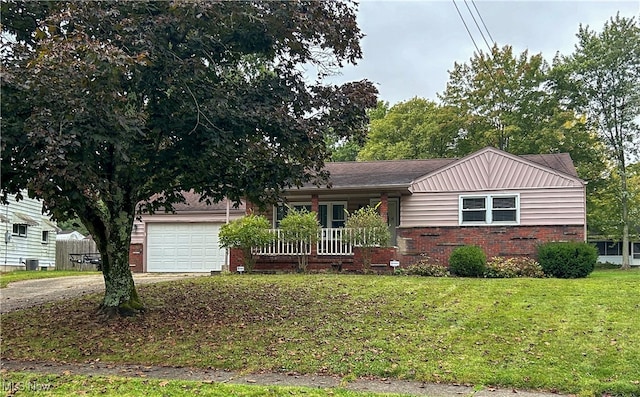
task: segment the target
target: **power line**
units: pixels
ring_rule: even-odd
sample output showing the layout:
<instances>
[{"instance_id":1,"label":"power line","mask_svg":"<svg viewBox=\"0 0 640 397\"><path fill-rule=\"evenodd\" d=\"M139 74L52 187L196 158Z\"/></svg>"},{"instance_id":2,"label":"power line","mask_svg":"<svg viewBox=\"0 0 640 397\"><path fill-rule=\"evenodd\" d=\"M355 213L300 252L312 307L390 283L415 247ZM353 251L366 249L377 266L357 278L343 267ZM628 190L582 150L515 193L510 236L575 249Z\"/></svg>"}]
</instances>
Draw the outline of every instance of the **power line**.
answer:
<instances>
[{"instance_id":1,"label":"power line","mask_svg":"<svg viewBox=\"0 0 640 397\"><path fill-rule=\"evenodd\" d=\"M476 5L474 0L471 0L472 5L473 3L474 8L480 19L484 27L487 34L491 40L492 44L497 44L496 42L491 35L480 13Z\"/></svg>"},{"instance_id":2,"label":"power line","mask_svg":"<svg viewBox=\"0 0 640 397\"><path fill-rule=\"evenodd\" d=\"M491 51L491 46L488 42L482 30L479 25L477 20L468 3L467 0L464 0L464 3L476 26L484 42L489 50L490 53ZM477 8L475 8L476 12L477 12ZM474 7L475 7L475 3L474 2ZM485 24L485 28L486 30L486 26ZM479 12L478 15L480 16Z\"/></svg>"},{"instance_id":3,"label":"power line","mask_svg":"<svg viewBox=\"0 0 640 397\"><path fill-rule=\"evenodd\" d=\"M474 45L479 56L481 55L481 52L469 28L458 6L455 0L452 0L453 3L461 20L462 21L464 26Z\"/></svg>"}]
</instances>

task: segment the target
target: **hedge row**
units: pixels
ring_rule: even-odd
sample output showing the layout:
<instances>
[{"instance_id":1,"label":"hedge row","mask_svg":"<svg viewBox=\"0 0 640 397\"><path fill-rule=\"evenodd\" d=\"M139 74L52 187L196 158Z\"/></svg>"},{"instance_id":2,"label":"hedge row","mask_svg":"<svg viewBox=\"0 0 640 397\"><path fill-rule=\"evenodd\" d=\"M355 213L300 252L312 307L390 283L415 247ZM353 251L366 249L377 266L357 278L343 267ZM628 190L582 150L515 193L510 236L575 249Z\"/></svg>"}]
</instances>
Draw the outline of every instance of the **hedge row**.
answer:
<instances>
[{"instance_id":1,"label":"hedge row","mask_svg":"<svg viewBox=\"0 0 640 397\"><path fill-rule=\"evenodd\" d=\"M487 261L485 253L479 246L464 246L456 248L450 255L448 268L437 262L426 257L408 267L403 273L414 275L440 277L451 275L462 277L507 278L522 277L537 277L578 278L586 277L594 270L598 255L597 249L592 245L582 242L551 242L540 245L538 249L538 262L530 258L520 257L494 257Z\"/></svg>"}]
</instances>

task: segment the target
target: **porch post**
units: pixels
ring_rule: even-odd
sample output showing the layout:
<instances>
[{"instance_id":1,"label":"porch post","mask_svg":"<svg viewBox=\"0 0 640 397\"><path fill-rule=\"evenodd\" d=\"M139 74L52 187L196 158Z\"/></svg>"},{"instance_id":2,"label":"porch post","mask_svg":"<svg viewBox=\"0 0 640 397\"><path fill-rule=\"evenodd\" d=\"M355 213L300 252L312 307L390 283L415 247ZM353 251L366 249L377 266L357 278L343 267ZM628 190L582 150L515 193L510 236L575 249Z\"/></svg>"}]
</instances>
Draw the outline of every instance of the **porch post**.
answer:
<instances>
[{"instance_id":1,"label":"porch post","mask_svg":"<svg viewBox=\"0 0 640 397\"><path fill-rule=\"evenodd\" d=\"M245 202L245 214L248 215L252 214L253 212L253 204L251 201L247 200Z\"/></svg>"},{"instance_id":2,"label":"porch post","mask_svg":"<svg viewBox=\"0 0 640 397\"><path fill-rule=\"evenodd\" d=\"M311 199L311 211L316 213L316 218L318 222L320 221L319 206L319 198L317 194L312 194ZM315 258L317 255L317 243L313 243L310 248L311 248L310 258Z\"/></svg>"},{"instance_id":3,"label":"porch post","mask_svg":"<svg viewBox=\"0 0 640 397\"><path fill-rule=\"evenodd\" d=\"M380 214L384 221L388 223L388 195L387 193L383 193L381 194L380 203L380 209L379 207Z\"/></svg>"}]
</instances>

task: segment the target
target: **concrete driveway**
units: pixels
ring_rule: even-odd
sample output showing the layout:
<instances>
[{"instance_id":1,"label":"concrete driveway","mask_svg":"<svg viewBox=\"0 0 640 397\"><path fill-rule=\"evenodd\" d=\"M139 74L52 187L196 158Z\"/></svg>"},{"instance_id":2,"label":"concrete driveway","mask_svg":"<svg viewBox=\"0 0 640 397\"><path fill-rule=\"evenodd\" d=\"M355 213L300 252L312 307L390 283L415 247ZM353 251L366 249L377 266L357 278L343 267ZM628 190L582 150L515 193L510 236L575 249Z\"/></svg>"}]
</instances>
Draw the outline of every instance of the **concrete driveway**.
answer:
<instances>
[{"instance_id":1,"label":"concrete driveway","mask_svg":"<svg viewBox=\"0 0 640 397\"><path fill-rule=\"evenodd\" d=\"M58 277L54 278L20 281L11 283L5 288L0 289L0 313L6 313L11 311L30 307L58 300L80 296L85 294L104 291L104 280L102 275L88 275L86 276ZM210 273L140 273L133 276L136 285L189 278L207 275Z\"/></svg>"}]
</instances>

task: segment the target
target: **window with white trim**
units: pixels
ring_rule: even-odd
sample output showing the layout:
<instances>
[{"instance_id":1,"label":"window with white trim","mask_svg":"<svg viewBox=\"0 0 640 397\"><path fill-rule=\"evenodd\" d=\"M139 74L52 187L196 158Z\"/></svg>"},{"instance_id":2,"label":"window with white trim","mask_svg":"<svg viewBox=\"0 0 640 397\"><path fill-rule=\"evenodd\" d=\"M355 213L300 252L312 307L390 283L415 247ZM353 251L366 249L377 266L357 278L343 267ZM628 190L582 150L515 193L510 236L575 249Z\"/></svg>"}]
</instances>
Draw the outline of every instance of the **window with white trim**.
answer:
<instances>
[{"instance_id":1,"label":"window with white trim","mask_svg":"<svg viewBox=\"0 0 640 397\"><path fill-rule=\"evenodd\" d=\"M498 194L494 195L487 195L459 196L459 222L461 225L468 224L485 224L489 225L496 224L519 224L519 195L513 195Z\"/></svg>"},{"instance_id":2,"label":"window with white trim","mask_svg":"<svg viewBox=\"0 0 640 397\"><path fill-rule=\"evenodd\" d=\"M42 230L42 238L41 242L44 244L47 244L49 241L49 232L48 230L44 230L43 232Z\"/></svg>"},{"instance_id":3,"label":"window with white trim","mask_svg":"<svg viewBox=\"0 0 640 397\"><path fill-rule=\"evenodd\" d=\"M319 203L318 208L318 219L322 228L337 228L344 227L346 219L346 202L326 202L324 203ZM288 211L288 207L285 205L279 205L274 212L275 216L275 220L274 224L279 227L280 222L284 217ZM311 204L305 203L293 203L288 205L296 210L300 210L303 208L310 212L311 210Z\"/></svg>"},{"instance_id":4,"label":"window with white trim","mask_svg":"<svg viewBox=\"0 0 640 397\"><path fill-rule=\"evenodd\" d=\"M13 229L12 233L14 236L25 237L27 236L27 225L25 224L13 224Z\"/></svg>"}]
</instances>

